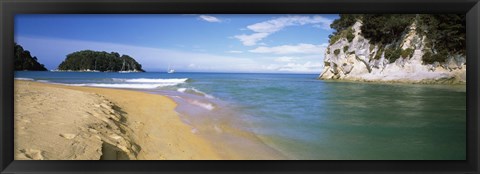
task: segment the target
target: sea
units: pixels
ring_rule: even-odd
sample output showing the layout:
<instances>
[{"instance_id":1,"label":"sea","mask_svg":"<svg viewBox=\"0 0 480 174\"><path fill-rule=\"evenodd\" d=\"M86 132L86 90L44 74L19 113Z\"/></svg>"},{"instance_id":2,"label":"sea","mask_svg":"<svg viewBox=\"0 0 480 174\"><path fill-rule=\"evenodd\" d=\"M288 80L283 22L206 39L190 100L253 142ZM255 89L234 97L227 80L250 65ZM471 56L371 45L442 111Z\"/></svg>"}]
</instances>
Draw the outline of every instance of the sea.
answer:
<instances>
[{"instance_id":1,"label":"sea","mask_svg":"<svg viewBox=\"0 0 480 174\"><path fill-rule=\"evenodd\" d=\"M221 144L217 144L219 148L236 148L246 154L263 155L257 149L267 148L281 155L283 159L320 160L466 160L466 85L439 85L395 84L330 81L317 80L318 74L271 74L249 73L169 73L159 72L132 73L82 72L41 72L19 71L15 73L15 79L65 85L123 89L139 91L167 96L178 103L176 110L184 122L192 127L192 131L217 142L226 141ZM252 158L270 159L268 156L260 157L252 155Z\"/></svg>"}]
</instances>

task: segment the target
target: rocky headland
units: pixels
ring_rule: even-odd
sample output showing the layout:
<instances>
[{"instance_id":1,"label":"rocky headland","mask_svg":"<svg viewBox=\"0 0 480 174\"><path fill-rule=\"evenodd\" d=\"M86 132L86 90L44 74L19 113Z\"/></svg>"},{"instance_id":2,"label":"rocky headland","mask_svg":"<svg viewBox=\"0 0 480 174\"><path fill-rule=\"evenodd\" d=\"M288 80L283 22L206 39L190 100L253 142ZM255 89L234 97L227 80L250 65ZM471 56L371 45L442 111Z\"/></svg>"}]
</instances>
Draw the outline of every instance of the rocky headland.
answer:
<instances>
[{"instance_id":1,"label":"rocky headland","mask_svg":"<svg viewBox=\"0 0 480 174\"><path fill-rule=\"evenodd\" d=\"M461 52L451 52L447 55L440 51L435 49L435 42L428 38L426 34L419 33L417 19L413 18L412 22L408 25L404 31L400 33L400 37L386 44L379 42L376 43L366 38L362 32L363 21L357 18L352 26L341 31L331 38L330 43L325 54L324 61L324 68L319 78L325 80L343 80L373 82L393 82L410 83L433 84L466 84L466 56Z\"/></svg>"}]
</instances>

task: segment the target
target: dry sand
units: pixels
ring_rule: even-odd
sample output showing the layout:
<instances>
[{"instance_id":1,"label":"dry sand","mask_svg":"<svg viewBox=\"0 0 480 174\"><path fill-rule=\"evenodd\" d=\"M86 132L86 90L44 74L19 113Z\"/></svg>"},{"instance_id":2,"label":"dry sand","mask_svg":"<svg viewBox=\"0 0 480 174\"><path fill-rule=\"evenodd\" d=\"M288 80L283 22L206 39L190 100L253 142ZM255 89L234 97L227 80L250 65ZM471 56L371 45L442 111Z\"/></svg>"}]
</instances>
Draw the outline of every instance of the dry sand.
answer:
<instances>
[{"instance_id":1,"label":"dry sand","mask_svg":"<svg viewBox=\"0 0 480 174\"><path fill-rule=\"evenodd\" d=\"M14 128L15 160L32 159L49 159L53 160L60 159L85 160L112 159L145 159L149 160L164 159L221 159L210 142L192 132L191 128L182 122L175 111L176 103L167 97L134 91L100 88L77 87L46 84L28 81L21 81L15 80L15 123Z\"/></svg>"}]
</instances>

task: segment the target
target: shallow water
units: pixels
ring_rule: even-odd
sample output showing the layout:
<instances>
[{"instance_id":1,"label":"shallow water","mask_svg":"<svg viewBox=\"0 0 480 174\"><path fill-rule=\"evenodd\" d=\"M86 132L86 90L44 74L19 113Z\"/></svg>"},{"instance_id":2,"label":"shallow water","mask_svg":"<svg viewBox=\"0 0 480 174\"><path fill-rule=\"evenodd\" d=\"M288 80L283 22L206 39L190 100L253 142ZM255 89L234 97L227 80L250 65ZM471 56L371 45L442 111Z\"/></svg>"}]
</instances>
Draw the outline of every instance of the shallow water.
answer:
<instances>
[{"instance_id":1,"label":"shallow water","mask_svg":"<svg viewBox=\"0 0 480 174\"><path fill-rule=\"evenodd\" d=\"M260 138L262 143L253 143L254 149L262 149L259 144L264 143L292 159L462 159L466 159L466 97L465 86L439 85L382 84L324 81L316 80L317 75L273 74L233 74L211 73L130 73L126 74L114 73L32 72L16 72L15 78L30 78L38 81L83 86L126 88L167 95L179 103L177 111L182 114L182 120L197 129L192 129L215 140L216 134L234 129L245 131L247 135L234 131L229 131L243 135L223 137L229 139L230 145L237 144L238 148L245 147L258 140L249 135L252 134ZM240 141L234 137L244 137Z\"/></svg>"}]
</instances>

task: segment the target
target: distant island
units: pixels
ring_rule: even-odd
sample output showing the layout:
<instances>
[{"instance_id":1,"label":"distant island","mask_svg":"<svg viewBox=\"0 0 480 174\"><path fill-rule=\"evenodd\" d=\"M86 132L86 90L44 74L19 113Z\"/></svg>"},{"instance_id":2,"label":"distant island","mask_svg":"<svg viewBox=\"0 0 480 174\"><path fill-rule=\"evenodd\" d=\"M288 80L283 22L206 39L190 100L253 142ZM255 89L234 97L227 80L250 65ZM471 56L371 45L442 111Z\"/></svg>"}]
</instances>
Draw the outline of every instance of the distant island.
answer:
<instances>
[{"instance_id":1,"label":"distant island","mask_svg":"<svg viewBox=\"0 0 480 174\"><path fill-rule=\"evenodd\" d=\"M44 65L39 63L37 57L31 55L29 51L24 49L22 46L15 43L14 48L14 61L15 71L47 71L47 70L44 66Z\"/></svg>"},{"instance_id":2,"label":"distant island","mask_svg":"<svg viewBox=\"0 0 480 174\"><path fill-rule=\"evenodd\" d=\"M142 65L138 63L135 59L127 55L121 55L115 52L107 53L109 52L101 51L84 50L82 51L75 52L67 55L65 60L58 66L58 71L73 71L96 72L146 72L142 69Z\"/></svg>"},{"instance_id":3,"label":"distant island","mask_svg":"<svg viewBox=\"0 0 480 174\"><path fill-rule=\"evenodd\" d=\"M385 15L363 14L341 14L340 18L331 23L331 28L335 30L330 39L325 55L324 62L325 67L319 78L325 80L341 80L385 82L452 84L466 84L466 44L465 15L453 14L443 15L421 14L395 14Z\"/></svg>"}]
</instances>

